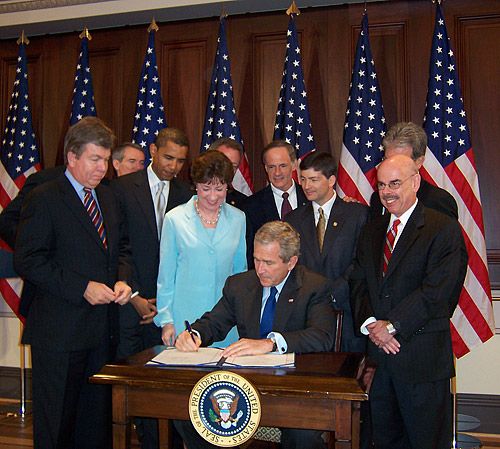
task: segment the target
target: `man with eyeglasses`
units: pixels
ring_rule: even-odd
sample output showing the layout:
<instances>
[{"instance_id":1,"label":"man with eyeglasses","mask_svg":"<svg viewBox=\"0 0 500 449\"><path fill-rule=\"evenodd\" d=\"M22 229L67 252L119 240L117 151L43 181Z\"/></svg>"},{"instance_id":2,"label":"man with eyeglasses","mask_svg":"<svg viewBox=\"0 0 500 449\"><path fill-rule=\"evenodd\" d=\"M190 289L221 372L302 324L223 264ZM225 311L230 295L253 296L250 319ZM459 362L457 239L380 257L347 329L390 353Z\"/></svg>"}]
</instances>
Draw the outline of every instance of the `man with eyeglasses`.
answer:
<instances>
[{"instance_id":1,"label":"man with eyeglasses","mask_svg":"<svg viewBox=\"0 0 500 449\"><path fill-rule=\"evenodd\" d=\"M384 155L386 159L397 154L403 154L409 156L415 163L419 171L424 162L427 144L427 136L423 128L411 122L400 122L391 127L383 139ZM458 220L458 210L456 201L450 193L421 179L417 196L422 203L427 207L434 209ZM378 193L374 192L370 200L370 218L373 219L386 212L380 200Z\"/></svg>"},{"instance_id":2,"label":"man with eyeglasses","mask_svg":"<svg viewBox=\"0 0 500 449\"><path fill-rule=\"evenodd\" d=\"M397 154L384 160L377 169L377 188L381 203L388 212L368 223L361 232L353 271L350 278L351 298L355 329L362 334L369 335L368 354L378 363L370 394L370 401L373 429L373 440L377 449L427 449L451 447L452 431L452 412L449 382L454 373L449 320L457 304L467 267L467 256L460 226L456 220L423 205L417 196L421 181L415 162L408 156Z\"/></svg>"}]
</instances>

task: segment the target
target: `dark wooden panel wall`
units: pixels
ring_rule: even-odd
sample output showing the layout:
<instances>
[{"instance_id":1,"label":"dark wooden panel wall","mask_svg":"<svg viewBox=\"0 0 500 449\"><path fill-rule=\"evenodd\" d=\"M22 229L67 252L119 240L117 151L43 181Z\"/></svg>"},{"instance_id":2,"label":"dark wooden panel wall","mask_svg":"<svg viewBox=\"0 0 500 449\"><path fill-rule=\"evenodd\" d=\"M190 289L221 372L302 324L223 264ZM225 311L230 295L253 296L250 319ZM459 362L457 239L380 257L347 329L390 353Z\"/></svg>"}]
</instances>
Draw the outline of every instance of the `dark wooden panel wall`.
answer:
<instances>
[{"instance_id":1,"label":"dark wooden panel wall","mask_svg":"<svg viewBox=\"0 0 500 449\"><path fill-rule=\"evenodd\" d=\"M500 190L500 152L498 148L500 137L500 0L445 0L444 9L449 34L454 48L479 171L486 230L490 274L494 288L500 288L500 230L497 195ZM285 39L288 17L283 12L229 17L227 28L235 101L256 187L264 186L265 175L260 162L260 149L271 139L283 64ZM358 4L304 10L296 20L302 52L303 66L314 133L318 148L339 156L353 57L364 5ZM371 43L389 125L400 120L422 121L427 88L429 57L434 21L434 6L430 0L397 0L368 4ZM219 22L213 19L161 24L156 36L157 56L168 123L184 129L190 138L193 155L198 153ZM46 168L57 162L69 120L74 72L79 50L78 33L32 38L28 48L30 93L34 124ZM90 58L98 116L112 126L121 141L130 139L138 80L147 42L147 25L138 27L91 31ZM2 41L0 45L0 124L4 124L15 72L17 47L14 41Z\"/></svg>"}]
</instances>

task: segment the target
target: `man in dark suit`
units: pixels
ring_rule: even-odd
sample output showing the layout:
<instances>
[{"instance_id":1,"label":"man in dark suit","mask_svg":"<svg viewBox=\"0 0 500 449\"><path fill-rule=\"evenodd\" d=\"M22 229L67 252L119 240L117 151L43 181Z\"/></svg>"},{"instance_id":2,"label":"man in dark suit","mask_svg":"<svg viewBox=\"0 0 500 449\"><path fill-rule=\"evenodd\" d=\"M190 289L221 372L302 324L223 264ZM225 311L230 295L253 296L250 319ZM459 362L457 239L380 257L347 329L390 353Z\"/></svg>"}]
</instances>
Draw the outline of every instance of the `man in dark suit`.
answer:
<instances>
[{"instance_id":1,"label":"man in dark suit","mask_svg":"<svg viewBox=\"0 0 500 449\"><path fill-rule=\"evenodd\" d=\"M139 293L129 303L120 309L120 337L118 349L118 357L126 357L158 344L162 344L161 331L152 321L157 312L156 303L157 281L159 262L159 238L161 231L160 227L165 213L175 207L188 201L193 194L188 184L176 179L187 158L189 146L188 138L181 130L174 128L166 128L161 130L150 148L152 159L151 163L146 169L117 178L111 184L117 196L127 224L134 268L134 276L132 282L133 291ZM157 419L136 420L138 435L143 449L158 448ZM161 187L164 198L162 210L158 207L158 190Z\"/></svg>"},{"instance_id":2,"label":"man in dark suit","mask_svg":"<svg viewBox=\"0 0 500 449\"><path fill-rule=\"evenodd\" d=\"M235 176L240 165L243 154L243 146L235 140L230 138L221 138L213 141L208 150L209 151L215 150L224 154L231 162L234 169ZM242 210L242 205L247 198L247 196L234 188L233 185L230 185L226 197L226 202L239 209Z\"/></svg>"},{"instance_id":3,"label":"man in dark suit","mask_svg":"<svg viewBox=\"0 0 500 449\"><path fill-rule=\"evenodd\" d=\"M275 140L265 147L261 156L269 181L268 186L251 196L244 202L243 207L247 220L247 260L249 268L253 266L253 243L255 234L264 223L276 220L283 220L287 213L301 205L306 204L307 200L300 186L295 183L292 176L297 167L296 151L293 146L282 140Z\"/></svg>"},{"instance_id":4,"label":"man in dark suit","mask_svg":"<svg viewBox=\"0 0 500 449\"><path fill-rule=\"evenodd\" d=\"M297 265L300 248L300 235L287 223L276 221L263 225L256 234L254 251L255 269L228 278L223 290L223 296L210 312L206 313L191 326L197 334L194 338L185 330L176 339L176 348L182 351L195 351L201 346L206 346L223 339L233 326L237 326L240 340L227 347L221 355L225 357L262 354L274 351L281 353L292 352L318 352L331 350L334 341L335 331L330 282L321 275L308 271L305 267ZM324 444L319 431L283 429L282 448L323 448ZM176 425L189 449L215 447L202 439L196 432L190 422L178 421Z\"/></svg>"},{"instance_id":5,"label":"man in dark suit","mask_svg":"<svg viewBox=\"0 0 500 449\"><path fill-rule=\"evenodd\" d=\"M412 158L416 165L419 171L424 163L427 144L427 136L423 128L411 122L400 122L391 127L383 139L384 154L386 159L394 155L399 154L403 154ZM421 201L424 206L441 212L453 218L458 219L458 209L456 201L450 193L421 179L420 187L417 193L417 198ZM381 202L378 192L374 192L370 200L370 219L375 218L382 214L386 211Z\"/></svg>"},{"instance_id":6,"label":"man in dark suit","mask_svg":"<svg viewBox=\"0 0 500 449\"><path fill-rule=\"evenodd\" d=\"M145 154L141 147L137 144L130 142L125 142L113 149L112 156L112 164L118 178L127 174L134 173L143 169L145 165Z\"/></svg>"},{"instance_id":7,"label":"man in dark suit","mask_svg":"<svg viewBox=\"0 0 500 449\"><path fill-rule=\"evenodd\" d=\"M23 204L14 257L16 271L36 287L35 297L29 311L22 342L31 345L33 382L34 448L109 448L111 443L110 397L108 389L88 383L88 377L98 372L109 359L108 305L112 303L125 304L130 298L131 290L125 281L130 278L131 269L126 234L112 190L99 183L106 173L114 139L111 130L95 117L86 117L70 128L65 137L65 153L66 171L56 179L34 189Z\"/></svg>"},{"instance_id":8,"label":"man in dark suit","mask_svg":"<svg viewBox=\"0 0 500 449\"><path fill-rule=\"evenodd\" d=\"M337 166L334 157L327 153L316 151L305 157L300 164L300 182L309 203L296 209L288 214L285 219L299 232L301 239L301 248L299 262L311 270L323 275L332 281L335 307L344 311L342 342L342 351L355 352L364 352L366 348L366 338L356 337L354 331L350 303L348 279L355 253L356 246L360 231L367 220L368 208L358 203L344 201L335 194L335 187Z\"/></svg>"},{"instance_id":9,"label":"man in dark suit","mask_svg":"<svg viewBox=\"0 0 500 449\"><path fill-rule=\"evenodd\" d=\"M454 374L454 369L449 320L456 306L466 273L467 257L461 230L457 221L423 205L416 197L420 182L420 176L414 163L407 155L396 155L382 162L377 171L378 189L382 203L389 213L368 223L363 230L358 243L357 256L351 278L351 296L356 330L369 335L368 353L378 364L370 394L374 440L376 449L430 449L451 447L452 433L452 413L450 389L450 379Z\"/></svg>"},{"instance_id":10,"label":"man in dark suit","mask_svg":"<svg viewBox=\"0 0 500 449\"><path fill-rule=\"evenodd\" d=\"M29 193L37 186L54 179L61 175L65 169L64 165L42 170L32 174L27 178L25 183L17 195L6 207L0 214L0 237L14 251L15 245L17 230L19 223L22 205ZM24 317L27 317L28 311L34 296L35 289L33 285L25 281L23 287L19 309L20 314Z\"/></svg>"}]
</instances>

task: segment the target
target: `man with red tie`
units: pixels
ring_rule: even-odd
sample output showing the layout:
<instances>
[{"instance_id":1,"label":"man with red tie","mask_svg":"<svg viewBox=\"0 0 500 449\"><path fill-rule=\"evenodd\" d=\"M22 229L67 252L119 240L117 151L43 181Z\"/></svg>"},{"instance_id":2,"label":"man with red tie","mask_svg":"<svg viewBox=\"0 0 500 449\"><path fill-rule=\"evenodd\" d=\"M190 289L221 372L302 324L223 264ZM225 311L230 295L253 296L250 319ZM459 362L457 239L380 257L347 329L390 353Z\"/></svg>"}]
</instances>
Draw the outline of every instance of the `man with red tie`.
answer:
<instances>
[{"instance_id":1,"label":"man with red tie","mask_svg":"<svg viewBox=\"0 0 500 449\"><path fill-rule=\"evenodd\" d=\"M109 359L109 304L114 303L122 305L129 301L132 292L126 281L132 276L126 233L114 195L108 187L100 184L107 170L114 139L113 132L96 117L86 117L71 127L66 134L64 145L66 169L59 177L34 189L24 201L17 237L14 259L16 271L35 287L33 301L29 309L22 342L31 345L33 384L34 449L108 449L111 445L110 393L106 387L89 384L88 378L99 371Z\"/></svg>"},{"instance_id":2,"label":"man with red tie","mask_svg":"<svg viewBox=\"0 0 500 449\"><path fill-rule=\"evenodd\" d=\"M246 215L247 221L246 233L247 237L247 261L249 269L253 267L253 250L254 236L263 224L276 220L284 220L286 214L300 206L306 204L307 200L301 187L294 181L292 176L297 167L296 149L284 140L275 140L266 146L262 152L262 160L269 182L267 186L251 196L243 203L242 208Z\"/></svg>"},{"instance_id":3,"label":"man with red tie","mask_svg":"<svg viewBox=\"0 0 500 449\"><path fill-rule=\"evenodd\" d=\"M406 155L397 155L382 161L377 170L377 184L380 200L389 213L369 222L362 230L357 248L357 254L351 278L351 299L355 328L359 332L369 336L368 354L378 363L370 394L374 441L376 449L430 449L450 447L452 434L452 413L449 380L454 374L454 369L449 320L457 304L467 268L467 256L461 230L457 221L441 213L423 206L416 195L420 185L420 176L414 161Z\"/></svg>"}]
</instances>

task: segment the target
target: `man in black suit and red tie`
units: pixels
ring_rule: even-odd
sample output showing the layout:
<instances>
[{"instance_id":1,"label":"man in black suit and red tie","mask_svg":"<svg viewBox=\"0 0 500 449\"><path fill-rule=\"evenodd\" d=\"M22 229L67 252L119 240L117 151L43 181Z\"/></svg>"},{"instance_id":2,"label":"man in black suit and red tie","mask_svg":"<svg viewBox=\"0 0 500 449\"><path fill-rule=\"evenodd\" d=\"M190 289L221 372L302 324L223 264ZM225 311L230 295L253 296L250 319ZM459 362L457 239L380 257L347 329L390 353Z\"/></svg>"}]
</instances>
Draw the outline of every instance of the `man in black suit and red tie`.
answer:
<instances>
[{"instance_id":1,"label":"man in black suit and red tie","mask_svg":"<svg viewBox=\"0 0 500 449\"><path fill-rule=\"evenodd\" d=\"M457 304L467 268L467 256L460 226L456 220L425 206L416 198L421 178L413 160L406 155L395 155L383 161L377 169L378 189L381 202L388 212L367 224L362 230L358 244L356 261L351 276L351 297L355 329L369 336L368 353L378 364L370 393L374 443L377 449L438 449L451 447L452 431L452 403L450 391L450 379L454 374L454 369L449 320Z\"/></svg>"},{"instance_id":2,"label":"man in black suit and red tie","mask_svg":"<svg viewBox=\"0 0 500 449\"><path fill-rule=\"evenodd\" d=\"M392 126L385 136L382 143L384 148L384 157L389 158L397 154L403 154L409 156L415 163L418 170L422 167L425 159L427 144L427 136L423 128L411 122L401 122ZM443 189L433 185L421 178L420 187L417 193L417 198L421 201L424 206L438 211L458 220L458 209L456 201L450 193ZM378 192L374 192L370 200L370 218L373 219L386 212L386 210L380 200Z\"/></svg>"},{"instance_id":3,"label":"man in black suit and red tie","mask_svg":"<svg viewBox=\"0 0 500 449\"><path fill-rule=\"evenodd\" d=\"M59 177L34 189L24 202L17 237L14 259L16 271L25 279L34 285L36 289L21 342L31 345L33 386L33 417L34 447L38 449L63 448L108 449L111 443L110 390L101 386L89 384L88 377L98 372L109 359L109 340L108 311L110 303L125 304L130 299L131 290L126 281L132 276L126 232L113 192L100 183L106 173L114 140L112 131L95 117L86 117L71 127L66 134L64 145L66 169Z\"/></svg>"},{"instance_id":4,"label":"man in black suit and red tie","mask_svg":"<svg viewBox=\"0 0 500 449\"><path fill-rule=\"evenodd\" d=\"M190 199L193 193L188 184L176 178L188 157L189 143L186 134L177 128L163 128L149 148L153 159L147 168L118 178L112 181L111 186L115 192L127 225L134 269L132 284L133 291L140 292L129 303L120 309L120 338L117 357L126 357L158 344L162 344L161 329L153 323L153 317L157 314L156 301L159 260L159 241L161 233L161 226L165 213ZM143 449L154 449L158 447L157 419L139 419L135 421L138 435Z\"/></svg>"},{"instance_id":5,"label":"man in black suit and red tie","mask_svg":"<svg viewBox=\"0 0 500 449\"><path fill-rule=\"evenodd\" d=\"M253 267L253 242L255 234L262 225L270 221L283 220L286 214L307 202L306 198L301 187L294 182L292 175L297 168L297 160L295 147L282 140L275 140L266 146L262 152L262 160L270 183L263 189L250 196L244 203L243 207L247 220L247 260L249 268Z\"/></svg>"}]
</instances>

